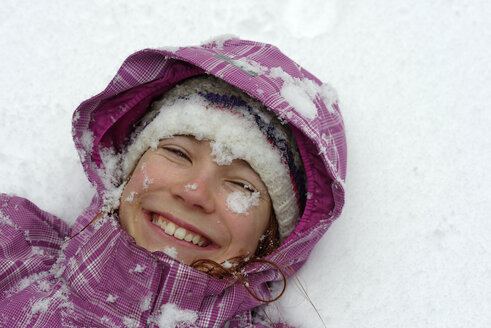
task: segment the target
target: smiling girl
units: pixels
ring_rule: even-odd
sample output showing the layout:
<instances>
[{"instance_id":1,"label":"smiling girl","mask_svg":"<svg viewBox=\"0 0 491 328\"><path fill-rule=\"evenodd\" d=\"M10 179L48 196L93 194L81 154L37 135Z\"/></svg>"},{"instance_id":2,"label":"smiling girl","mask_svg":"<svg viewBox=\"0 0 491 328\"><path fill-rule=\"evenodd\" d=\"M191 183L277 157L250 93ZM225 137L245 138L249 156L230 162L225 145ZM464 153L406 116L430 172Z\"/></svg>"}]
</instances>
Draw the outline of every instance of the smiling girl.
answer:
<instances>
[{"instance_id":1,"label":"smiling girl","mask_svg":"<svg viewBox=\"0 0 491 328\"><path fill-rule=\"evenodd\" d=\"M303 265L315 244L341 212L344 201L343 183L346 165L346 148L343 124L334 92L271 45L235 39L210 42L202 46L140 51L128 58L105 90L77 107L73 119L73 135L85 172L97 191L91 204L71 227L22 198L0 195L0 288L1 326L41 327L285 327L265 318L263 305L281 296L274 284L286 285L286 279Z\"/></svg>"},{"instance_id":2,"label":"smiling girl","mask_svg":"<svg viewBox=\"0 0 491 328\"><path fill-rule=\"evenodd\" d=\"M271 206L266 187L258 175L243 160L234 160L230 165L222 166L217 165L211 155L211 148L208 141L200 141L188 136L177 136L172 138L161 140L156 150L147 150L136 167L135 171L124 190L122 199L131 199L120 204L119 213L121 225L135 240L137 244L151 251L160 251L174 247L178 259L188 265L199 259L209 259L220 263L240 255L249 256L255 253L259 240L266 230L271 214ZM250 197L256 192L260 195L254 205L247 209L247 214L232 210L227 199L236 193L243 194ZM146 186L145 180L152 181Z\"/></svg>"}]
</instances>

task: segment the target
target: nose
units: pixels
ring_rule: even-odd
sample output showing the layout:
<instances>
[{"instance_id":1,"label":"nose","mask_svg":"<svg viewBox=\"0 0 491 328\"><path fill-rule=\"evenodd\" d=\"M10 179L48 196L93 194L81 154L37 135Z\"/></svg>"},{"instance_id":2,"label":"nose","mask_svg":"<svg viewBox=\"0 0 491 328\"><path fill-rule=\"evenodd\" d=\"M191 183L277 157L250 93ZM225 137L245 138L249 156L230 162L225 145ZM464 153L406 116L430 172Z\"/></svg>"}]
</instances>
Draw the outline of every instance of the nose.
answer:
<instances>
[{"instance_id":1,"label":"nose","mask_svg":"<svg viewBox=\"0 0 491 328\"><path fill-rule=\"evenodd\" d=\"M212 173L202 169L201 171L190 174L180 182L175 184L171 189L174 198L183 203L187 206L205 213L212 213L215 209L214 179Z\"/></svg>"}]
</instances>

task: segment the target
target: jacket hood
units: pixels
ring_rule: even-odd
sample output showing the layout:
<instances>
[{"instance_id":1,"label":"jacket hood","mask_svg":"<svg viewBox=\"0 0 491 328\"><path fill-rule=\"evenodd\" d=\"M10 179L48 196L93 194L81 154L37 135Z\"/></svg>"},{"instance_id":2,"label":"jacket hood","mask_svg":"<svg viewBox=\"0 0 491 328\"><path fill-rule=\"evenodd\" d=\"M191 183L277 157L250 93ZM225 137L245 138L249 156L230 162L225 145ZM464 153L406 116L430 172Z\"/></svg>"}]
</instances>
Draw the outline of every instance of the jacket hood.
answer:
<instances>
[{"instance_id":1,"label":"jacket hood","mask_svg":"<svg viewBox=\"0 0 491 328\"><path fill-rule=\"evenodd\" d=\"M120 152L136 121L142 117L152 101L181 81L190 77L203 74L211 74L241 89L261 102L281 119L288 123L296 139L305 169L307 185L306 203L300 220L295 229L275 252L266 258L284 268L285 275L290 276L303 265L315 245L332 223L341 213L344 202L344 185L346 170L346 143L343 123L335 91L286 56L277 48L269 44L236 39L209 42L199 46L172 48L146 49L135 53L127 58L105 90L82 103L73 114L73 137L86 175L97 191L90 206L76 221L72 231L79 231L91 221L99 212L112 206L118 201L117 182L110 178L108 172L114 169L107 161L102 162L103 154ZM252 284L251 289L260 291L266 288L266 281L281 280L281 276L274 269L272 274L257 276L252 275L249 282L257 280L257 285ZM188 273L181 279L194 279L192 269L160 253L159 258L173 266L181 267ZM271 272L271 266L255 264L249 272ZM221 283L215 292L222 293L225 286ZM248 308L261 304L250 300Z\"/></svg>"}]
</instances>

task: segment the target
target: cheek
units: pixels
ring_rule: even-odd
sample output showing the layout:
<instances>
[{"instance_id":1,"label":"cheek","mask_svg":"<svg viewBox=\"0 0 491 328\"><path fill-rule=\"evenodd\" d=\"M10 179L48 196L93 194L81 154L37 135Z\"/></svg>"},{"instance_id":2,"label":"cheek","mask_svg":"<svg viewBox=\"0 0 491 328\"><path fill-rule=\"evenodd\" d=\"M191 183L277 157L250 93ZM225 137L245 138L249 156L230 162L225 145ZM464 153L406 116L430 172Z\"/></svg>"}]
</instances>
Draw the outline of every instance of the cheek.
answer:
<instances>
[{"instance_id":1,"label":"cheek","mask_svg":"<svg viewBox=\"0 0 491 328\"><path fill-rule=\"evenodd\" d=\"M148 190L151 185L156 181L155 177L159 175L154 174L155 169L150 162L145 161L138 164L138 165L132 173L131 177L126 186L123 192L123 195L129 195L131 192L140 194Z\"/></svg>"},{"instance_id":2,"label":"cheek","mask_svg":"<svg viewBox=\"0 0 491 328\"><path fill-rule=\"evenodd\" d=\"M133 207L134 209L139 202L139 199L144 192L143 188L144 184L144 178L140 171L140 170L135 169L130 179L123 190L120 200L120 204L119 209L120 220L123 226L127 225L129 222L128 217L130 217Z\"/></svg>"},{"instance_id":3,"label":"cheek","mask_svg":"<svg viewBox=\"0 0 491 328\"><path fill-rule=\"evenodd\" d=\"M269 206L268 208L263 210L257 218L258 220L256 226L257 224L257 230L259 233L259 237L261 237L266 231L269 225L271 217L271 210Z\"/></svg>"},{"instance_id":4,"label":"cheek","mask_svg":"<svg viewBox=\"0 0 491 328\"><path fill-rule=\"evenodd\" d=\"M265 231L268 225L270 213L268 209L258 208L256 211L250 210L248 215L231 215L228 221L230 225L229 225L235 240L252 251L257 247L257 244L260 237Z\"/></svg>"},{"instance_id":5,"label":"cheek","mask_svg":"<svg viewBox=\"0 0 491 328\"><path fill-rule=\"evenodd\" d=\"M133 192L140 192L142 188L143 183L143 179L138 175L133 175L126 185L123 191L123 195L128 195Z\"/></svg>"},{"instance_id":6,"label":"cheek","mask_svg":"<svg viewBox=\"0 0 491 328\"><path fill-rule=\"evenodd\" d=\"M142 182L138 177L134 176L128 182L123 190L120 200L119 212L122 220L124 216L134 205L139 203L139 199L143 193Z\"/></svg>"}]
</instances>

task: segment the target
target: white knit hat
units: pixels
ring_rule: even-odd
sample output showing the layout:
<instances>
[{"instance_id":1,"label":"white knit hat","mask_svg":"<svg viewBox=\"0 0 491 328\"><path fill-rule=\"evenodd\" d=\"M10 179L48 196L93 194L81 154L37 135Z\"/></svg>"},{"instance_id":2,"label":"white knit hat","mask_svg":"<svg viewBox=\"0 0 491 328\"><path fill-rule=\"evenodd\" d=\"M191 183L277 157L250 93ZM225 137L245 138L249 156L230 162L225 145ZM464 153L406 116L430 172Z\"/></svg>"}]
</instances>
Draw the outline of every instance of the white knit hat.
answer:
<instances>
[{"instance_id":1,"label":"white knit hat","mask_svg":"<svg viewBox=\"0 0 491 328\"><path fill-rule=\"evenodd\" d=\"M150 147L155 149L161 139L168 138L177 135L192 135L199 140L210 140L213 155L218 165L226 165L231 163L233 159L241 159L247 161L251 167L260 177L267 188L278 224L281 241L291 233L299 219L300 205L304 201L305 179L302 162L293 136L290 130L277 119L275 114L269 110L260 102L252 98L241 90L213 76L202 75L184 81L164 94L162 99L154 102L135 130L127 148L123 164L123 177L128 176L144 152Z\"/></svg>"}]
</instances>

